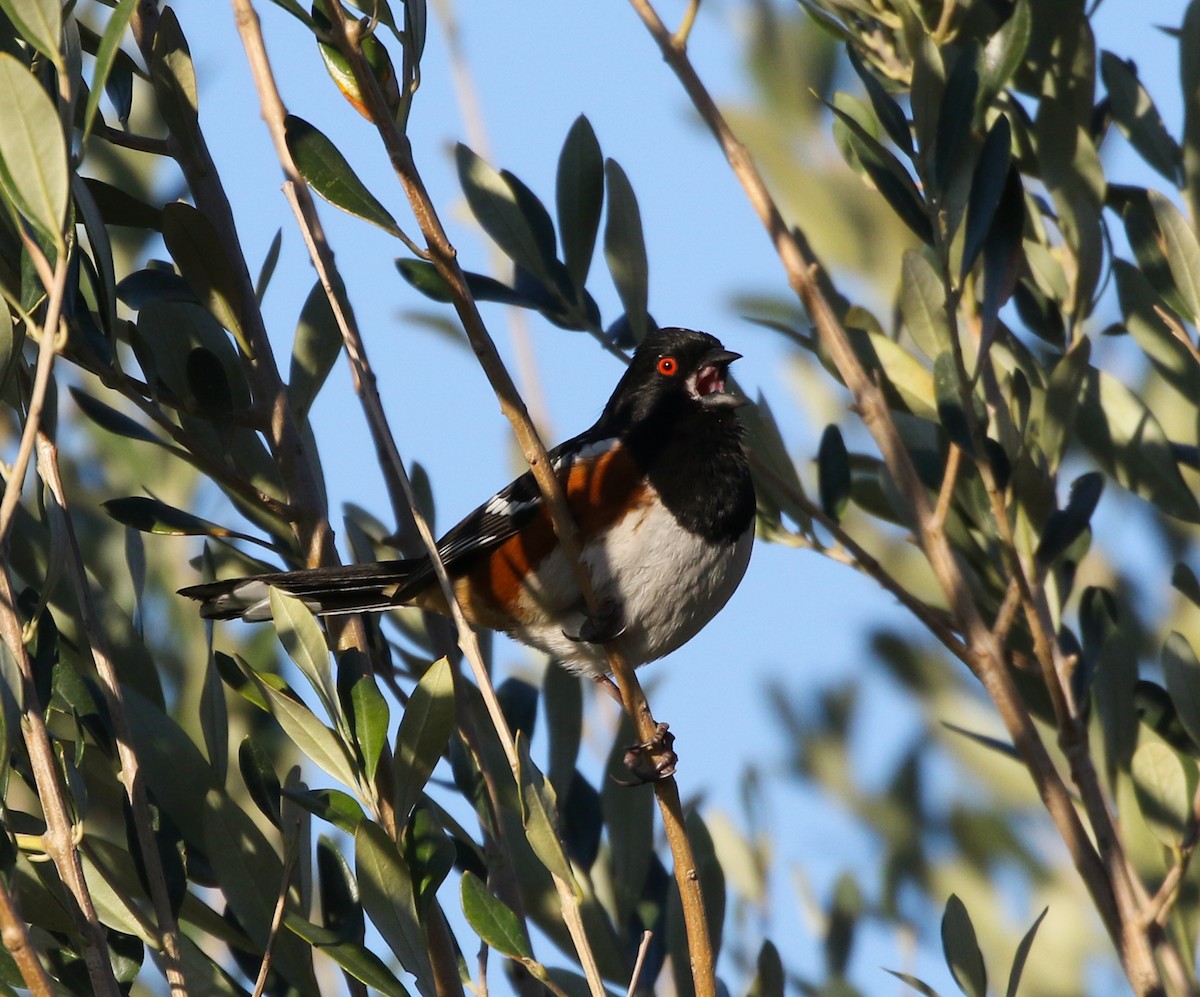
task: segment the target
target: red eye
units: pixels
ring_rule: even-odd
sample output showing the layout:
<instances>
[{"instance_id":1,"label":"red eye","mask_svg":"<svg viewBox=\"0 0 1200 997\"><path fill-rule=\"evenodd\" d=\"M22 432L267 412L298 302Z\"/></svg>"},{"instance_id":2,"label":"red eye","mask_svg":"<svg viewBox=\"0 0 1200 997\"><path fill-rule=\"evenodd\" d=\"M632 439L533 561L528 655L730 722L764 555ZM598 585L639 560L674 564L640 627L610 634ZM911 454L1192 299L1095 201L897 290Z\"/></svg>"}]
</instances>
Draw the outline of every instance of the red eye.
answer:
<instances>
[{"instance_id":1,"label":"red eye","mask_svg":"<svg viewBox=\"0 0 1200 997\"><path fill-rule=\"evenodd\" d=\"M657 370L661 375L668 376L672 376L676 374L678 370L678 365L675 359L669 356L664 356L659 359L657 365Z\"/></svg>"}]
</instances>

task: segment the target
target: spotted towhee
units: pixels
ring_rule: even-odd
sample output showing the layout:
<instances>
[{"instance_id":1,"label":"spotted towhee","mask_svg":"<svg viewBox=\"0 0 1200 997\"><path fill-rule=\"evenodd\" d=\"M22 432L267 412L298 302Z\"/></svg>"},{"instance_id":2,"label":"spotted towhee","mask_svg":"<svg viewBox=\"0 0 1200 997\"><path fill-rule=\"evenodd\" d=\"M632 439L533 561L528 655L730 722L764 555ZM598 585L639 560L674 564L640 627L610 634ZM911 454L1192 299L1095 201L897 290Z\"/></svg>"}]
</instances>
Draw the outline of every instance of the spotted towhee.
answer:
<instances>
[{"instance_id":1,"label":"spotted towhee","mask_svg":"<svg viewBox=\"0 0 1200 997\"><path fill-rule=\"evenodd\" d=\"M646 337L594 426L549 452L579 532L584 557L604 613L589 615L571 567L561 550L532 472L526 472L460 522L437 545L468 621L499 630L550 655L571 670L601 676L608 670L603 644L619 636L623 653L633 666L657 659L689 641L726 603L744 575L751 553L756 501L735 410L742 400L725 389L727 365L739 358L709 334L667 327ZM318 615L381 611L406 603L444 612L446 604L427 557L286 572L207 583L184 589L181 594L200 601L205 618L269 619L269 585L299 597Z\"/></svg>"}]
</instances>

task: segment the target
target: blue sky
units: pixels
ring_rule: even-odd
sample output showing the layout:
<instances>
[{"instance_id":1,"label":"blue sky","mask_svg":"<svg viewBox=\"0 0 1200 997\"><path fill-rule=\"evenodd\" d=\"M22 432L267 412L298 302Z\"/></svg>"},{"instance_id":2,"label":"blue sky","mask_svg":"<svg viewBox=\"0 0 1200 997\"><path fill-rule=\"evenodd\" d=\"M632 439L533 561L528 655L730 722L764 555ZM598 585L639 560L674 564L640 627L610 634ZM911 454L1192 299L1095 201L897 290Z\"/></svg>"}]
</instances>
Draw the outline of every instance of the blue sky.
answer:
<instances>
[{"instance_id":1,"label":"blue sky","mask_svg":"<svg viewBox=\"0 0 1200 997\"><path fill-rule=\"evenodd\" d=\"M485 121L491 163L512 170L549 203L559 148L574 117L587 114L606 154L621 162L639 197L650 260L651 310L659 322L709 330L746 357L735 366L741 385L767 394L802 472L808 477L821 425L810 425L785 373L789 355L774 335L745 322L730 305L733 293L750 289L787 293L781 267L744 197L631 8L624 4L525 0L520 3L459 3L464 50ZM764 688L773 679L803 694L861 671L867 632L883 624L907 622L891 598L850 570L805 552L758 544L747 578L725 612L686 648L642 671L656 714L678 735L681 792L737 815L740 773L749 759L771 770L786 756L780 731L771 719ZM406 310L435 308L398 278L392 261L404 248L385 234L322 203L320 211L355 308L402 453L428 469L438 501L438 526L442 531L519 471L509 430L471 353L402 318ZM279 355L287 357L295 319L314 277L280 188L280 174L258 111L228 5L184 3L177 9L199 73L202 122L229 191L252 270L281 226L284 248L266 303L267 320ZM871 885L872 843L841 812L786 781L770 787L779 868L771 930L792 966L806 972L820 965L821 947L799 916L788 870L800 870L823 899L842 870L855 867ZM330 136L405 229L416 231L372 128L345 107L300 26L264 0L258 6L284 101ZM487 249L466 214L453 169L452 145L468 136L452 86L441 29L431 16L429 45L410 130L421 171L467 269L488 270ZM531 315L529 334L553 443L591 424L621 372L587 337L559 330ZM387 501L345 366L338 367L313 410L333 508L354 501L388 521ZM1180 121L1175 42L1146 23L1179 24L1183 0L1106 0L1096 23L1101 45L1134 58L1173 131ZM707 4L693 37L693 58L719 100L741 95L738 5ZM915 729L878 690L867 697L870 717L880 719L854 764L888 768ZM878 986L875 966L905 963L893 940L869 932L856 965L860 983ZM591 284L607 321L620 312L598 252ZM505 358L515 355L503 310L486 305L484 315ZM501 673L527 673L536 665L522 648L500 647ZM937 985L952 987L933 949L925 947L914 965ZM682 5L671 0L663 14L676 17ZM221 519L217 506L195 511Z\"/></svg>"}]
</instances>

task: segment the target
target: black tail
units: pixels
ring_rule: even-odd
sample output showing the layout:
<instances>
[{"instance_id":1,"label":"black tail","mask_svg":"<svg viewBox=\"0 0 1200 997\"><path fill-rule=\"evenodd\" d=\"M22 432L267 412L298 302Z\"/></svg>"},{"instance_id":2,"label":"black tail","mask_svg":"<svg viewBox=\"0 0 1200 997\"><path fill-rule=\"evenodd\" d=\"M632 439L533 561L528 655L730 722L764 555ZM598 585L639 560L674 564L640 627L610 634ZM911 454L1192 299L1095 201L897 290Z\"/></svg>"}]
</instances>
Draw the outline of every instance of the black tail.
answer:
<instances>
[{"instance_id":1,"label":"black tail","mask_svg":"<svg viewBox=\"0 0 1200 997\"><path fill-rule=\"evenodd\" d=\"M404 597L397 597L399 591L422 562L419 558L309 569L210 582L181 589L178 594L201 602L201 617L216 619L242 619L253 622L271 619L269 588L276 587L299 598L317 615L335 615L359 612L384 611L404 602Z\"/></svg>"}]
</instances>

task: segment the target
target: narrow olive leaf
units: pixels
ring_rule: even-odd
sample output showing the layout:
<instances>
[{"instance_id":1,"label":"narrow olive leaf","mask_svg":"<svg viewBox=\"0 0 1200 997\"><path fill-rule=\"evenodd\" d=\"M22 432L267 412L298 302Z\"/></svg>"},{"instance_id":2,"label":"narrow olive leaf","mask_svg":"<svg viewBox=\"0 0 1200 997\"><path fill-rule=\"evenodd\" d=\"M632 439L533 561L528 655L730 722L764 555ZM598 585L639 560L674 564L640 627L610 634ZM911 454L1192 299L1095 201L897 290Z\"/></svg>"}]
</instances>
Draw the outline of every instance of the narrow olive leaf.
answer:
<instances>
[{"instance_id":1,"label":"narrow olive leaf","mask_svg":"<svg viewBox=\"0 0 1200 997\"><path fill-rule=\"evenodd\" d=\"M312 18L296 0L271 0L275 5L286 11L299 20L310 30L314 28L314 22Z\"/></svg>"},{"instance_id":2,"label":"narrow olive leaf","mask_svg":"<svg viewBox=\"0 0 1200 997\"><path fill-rule=\"evenodd\" d=\"M1022 239L1025 217L1025 204L1023 186L1016 165L1011 165L1000 201L983 245L984 283L981 313L982 325L980 359L981 364L994 337L1000 309L1012 295L1018 280L1022 255Z\"/></svg>"},{"instance_id":3,"label":"narrow olive leaf","mask_svg":"<svg viewBox=\"0 0 1200 997\"><path fill-rule=\"evenodd\" d=\"M516 739L519 759L519 788L525 833L531 847L542 864L557 878L569 884L576 896L580 896L580 891L559 837L556 822L557 805L553 790L529 755L528 739L519 734Z\"/></svg>"},{"instance_id":4,"label":"narrow olive leaf","mask_svg":"<svg viewBox=\"0 0 1200 997\"><path fill-rule=\"evenodd\" d=\"M1169 442L1159 422L1142 401L1116 378L1102 371L1090 370L1085 378L1075 429L1079 438L1101 466L1124 487L1156 505L1162 512L1187 522L1200 522L1200 505L1182 478Z\"/></svg>"},{"instance_id":5,"label":"narrow olive leaf","mask_svg":"<svg viewBox=\"0 0 1200 997\"><path fill-rule=\"evenodd\" d=\"M1200 745L1200 664L1187 638L1179 632L1171 632L1163 647L1161 660L1166 686L1180 721L1193 743Z\"/></svg>"},{"instance_id":6,"label":"narrow olive leaf","mask_svg":"<svg viewBox=\"0 0 1200 997\"><path fill-rule=\"evenodd\" d=\"M22 38L47 57L54 66L62 68L63 62L60 47L63 25L61 0L0 0L0 8L7 16Z\"/></svg>"},{"instance_id":7,"label":"narrow olive leaf","mask_svg":"<svg viewBox=\"0 0 1200 997\"><path fill-rule=\"evenodd\" d=\"M355 834L358 828L367 818L362 807L354 797L347 793L336 789L300 790L285 787L281 794L315 816L326 821L351 835Z\"/></svg>"},{"instance_id":8,"label":"narrow olive leaf","mask_svg":"<svg viewBox=\"0 0 1200 997\"><path fill-rule=\"evenodd\" d=\"M1148 92L1139 80L1132 64L1105 50L1100 56L1100 72L1108 93L1113 119L1124 136L1143 159L1174 186L1179 188L1182 178L1182 153L1179 145L1169 133Z\"/></svg>"},{"instance_id":9,"label":"narrow olive leaf","mask_svg":"<svg viewBox=\"0 0 1200 997\"><path fill-rule=\"evenodd\" d=\"M517 916L508 906L494 896L478 878L469 871L462 875L460 887L462 908L469 924L483 942L496 951L510 958L521 960L533 958L533 953Z\"/></svg>"},{"instance_id":10,"label":"narrow olive leaf","mask_svg":"<svg viewBox=\"0 0 1200 997\"><path fill-rule=\"evenodd\" d=\"M81 141L86 142L98 112L100 96L105 91L109 77L120 50L121 41L137 6L137 0L121 0L108 20L95 56L95 64L84 112Z\"/></svg>"},{"instance_id":11,"label":"narrow olive leaf","mask_svg":"<svg viewBox=\"0 0 1200 997\"><path fill-rule=\"evenodd\" d=\"M52 245L61 245L69 190L67 151L57 112L49 97L28 69L9 53L0 53L0 117L6 124L0 131L0 188L17 210Z\"/></svg>"},{"instance_id":12,"label":"narrow olive leaf","mask_svg":"<svg viewBox=\"0 0 1200 997\"><path fill-rule=\"evenodd\" d=\"M937 356L934 364L933 381L938 417L949 439L969 455L975 453L968 417L962 405L960 390L960 379L956 359L949 350Z\"/></svg>"},{"instance_id":13,"label":"narrow olive leaf","mask_svg":"<svg viewBox=\"0 0 1200 997\"><path fill-rule=\"evenodd\" d=\"M1189 2L1185 11L1179 39L1180 74L1184 108L1183 147L1183 160L1185 191L1191 217L1200 219L1200 4Z\"/></svg>"},{"instance_id":14,"label":"narrow olive leaf","mask_svg":"<svg viewBox=\"0 0 1200 997\"><path fill-rule=\"evenodd\" d=\"M389 54L386 48L374 34L361 36L362 54L381 91L389 114L393 116L401 104L399 81ZM374 120L363 92L348 59L332 45L318 43L320 55L331 78L341 93L356 111L370 122Z\"/></svg>"},{"instance_id":15,"label":"narrow olive leaf","mask_svg":"<svg viewBox=\"0 0 1200 997\"><path fill-rule=\"evenodd\" d=\"M357 680L351 690L351 698L355 736L363 758L366 782L373 783L382 752L388 740L388 730L390 715L386 700L380 692L372 676L366 674Z\"/></svg>"},{"instance_id":16,"label":"narrow olive leaf","mask_svg":"<svg viewBox=\"0 0 1200 997\"><path fill-rule=\"evenodd\" d=\"M161 231L161 209L151 206L117 187L91 177L80 178L95 202L106 225L113 226L122 226Z\"/></svg>"},{"instance_id":17,"label":"narrow olive leaf","mask_svg":"<svg viewBox=\"0 0 1200 997\"><path fill-rule=\"evenodd\" d=\"M1112 261L1112 272L1115 279L1119 304L1125 327L1154 366L1186 399L1200 398L1200 372L1188 346L1177 337L1157 310L1167 306L1140 269L1124 260L1117 258Z\"/></svg>"},{"instance_id":18,"label":"narrow olive leaf","mask_svg":"<svg viewBox=\"0 0 1200 997\"><path fill-rule=\"evenodd\" d=\"M1042 533L1035 555L1036 562L1044 569L1052 564L1088 529L1091 518L1102 494L1104 486L1104 475L1098 472L1089 472L1075 479L1071 486L1068 501L1065 507L1051 514Z\"/></svg>"},{"instance_id":19,"label":"narrow olive leaf","mask_svg":"<svg viewBox=\"0 0 1200 997\"><path fill-rule=\"evenodd\" d=\"M941 925L941 934L944 954L949 968L960 990L968 997L986 997L987 985L987 974L982 954L978 946L975 931L967 910L957 895L951 893L945 908Z\"/></svg>"},{"instance_id":20,"label":"narrow olive leaf","mask_svg":"<svg viewBox=\"0 0 1200 997\"><path fill-rule=\"evenodd\" d=\"M1200 607L1200 580L1189 566L1181 562L1177 562L1173 570L1171 584L1195 606Z\"/></svg>"},{"instance_id":21,"label":"narrow olive leaf","mask_svg":"<svg viewBox=\"0 0 1200 997\"><path fill-rule=\"evenodd\" d=\"M257 301L261 304L277 265L281 249L282 239L282 230L280 226L272 239L255 283L255 294Z\"/></svg>"},{"instance_id":22,"label":"narrow olive leaf","mask_svg":"<svg viewBox=\"0 0 1200 997\"><path fill-rule=\"evenodd\" d=\"M855 46L851 45L846 48L852 66L863 83L875 115L894 144L911 157L914 151L911 131L908 120L899 104L890 96L879 79L864 63Z\"/></svg>"},{"instance_id":23,"label":"narrow olive leaf","mask_svg":"<svg viewBox=\"0 0 1200 997\"><path fill-rule=\"evenodd\" d=\"M299 598L272 586L269 595L272 616L278 637L288 655L311 685L331 718L339 717L340 711L330 665L330 656L324 633L313 614Z\"/></svg>"},{"instance_id":24,"label":"narrow olive leaf","mask_svg":"<svg viewBox=\"0 0 1200 997\"><path fill-rule=\"evenodd\" d=\"M402 237L402 232L392 216L358 178L345 158L329 139L314 126L298 116L288 115L285 119L285 136L289 151L305 181L325 200L346 212L374 224L393 236Z\"/></svg>"},{"instance_id":25,"label":"narrow olive leaf","mask_svg":"<svg viewBox=\"0 0 1200 997\"><path fill-rule=\"evenodd\" d=\"M159 111L171 134L189 150L193 150L198 127L198 99L195 73L189 50L173 8L168 7L162 12L155 35L150 70Z\"/></svg>"},{"instance_id":26,"label":"narrow olive leaf","mask_svg":"<svg viewBox=\"0 0 1200 997\"><path fill-rule=\"evenodd\" d=\"M418 804L414 809L412 816L404 830L401 841L402 854L409 865L414 881L418 912L423 919L427 917L436 892L454 867L457 857L457 844L444 832L428 806Z\"/></svg>"},{"instance_id":27,"label":"narrow olive leaf","mask_svg":"<svg viewBox=\"0 0 1200 997\"><path fill-rule=\"evenodd\" d=\"M132 496L108 500L101 504L105 511L112 519L122 524L145 533L175 536L206 536L241 539L267 546L261 540L226 528L169 505L157 499L143 496Z\"/></svg>"},{"instance_id":28,"label":"narrow olive leaf","mask_svg":"<svg viewBox=\"0 0 1200 997\"><path fill-rule=\"evenodd\" d=\"M968 200L966 230L962 253L960 275L965 276L970 270L982 249L993 222L1008 180L1011 161L1011 128L1007 116L1000 114L990 129L982 146L973 177Z\"/></svg>"},{"instance_id":29,"label":"narrow olive leaf","mask_svg":"<svg viewBox=\"0 0 1200 997\"><path fill-rule=\"evenodd\" d=\"M851 477L848 454L842 435L836 424L829 424L822 433L817 456L819 493L822 510L836 521L840 520L850 496L851 486Z\"/></svg>"},{"instance_id":30,"label":"narrow olive leaf","mask_svg":"<svg viewBox=\"0 0 1200 997\"><path fill-rule=\"evenodd\" d=\"M979 102L981 107L988 107L1021 65L1031 37L1032 23L1031 6L1029 0L1018 0L1013 6L1009 17L984 47L980 60L979 71Z\"/></svg>"},{"instance_id":31,"label":"narrow olive leaf","mask_svg":"<svg viewBox=\"0 0 1200 997\"><path fill-rule=\"evenodd\" d=\"M1045 907L1022 938L1015 953L1006 990L1006 997L1017 997L1020 980L1030 951L1039 927L1050 909Z\"/></svg>"},{"instance_id":32,"label":"narrow olive leaf","mask_svg":"<svg viewBox=\"0 0 1200 997\"><path fill-rule=\"evenodd\" d=\"M472 213L486 233L507 256L547 286L553 286L552 267L553 257L547 258L544 248L512 187L503 176L465 145L460 143L456 149L456 161L460 182Z\"/></svg>"},{"instance_id":33,"label":"narrow olive leaf","mask_svg":"<svg viewBox=\"0 0 1200 997\"><path fill-rule=\"evenodd\" d=\"M1138 806L1149 830L1163 845L1173 848L1178 846L1186 830L1191 811L1189 781L1183 760L1173 749L1158 741L1149 741L1138 746L1132 758L1131 773Z\"/></svg>"},{"instance_id":34,"label":"narrow olive leaf","mask_svg":"<svg viewBox=\"0 0 1200 997\"><path fill-rule=\"evenodd\" d=\"M247 735L239 745L238 758L239 770L252 800L259 809L275 827L282 827L280 804L281 787L270 756L252 735Z\"/></svg>"},{"instance_id":35,"label":"narrow olive leaf","mask_svg":"<svg viewBox=\"0 0 1200 997\"><path fill-rule=\"evenodd\" d=\"M1136 260L1146 279L1172 310L1181 315L1186 315L1188 311L1187 302L1177 285L1165 251L1165 242L1146 191L1138 190L1120 206L1127 238Z\"/></svg>"},{"instance_id":36,"label":"narrow olive leaf","mask_svg":"<svg viewBox=\"0 0 1200 997\"><path fill-rule=\"evenodd\" d=\"M395 843L379 825L371 821L364 821L355 832L355 870L364 910L404 969L416 976L418 988L424 997L436 997L438 992L429 960L424 932L419 922L410 870L401 858Z\"/></svg>"},{"instance_id":37,"label":"narrow olive leaf","mask_svg":"<svg viewBox=\"0 0 1200 997\"><path fill-rule=\"evenodd\" d=\"M1020 761L1021 757L1016 748L1009 742L1005 741L964 728L947 721L942 721L942 726L949 730L966 738L989 750L1009 758Z\"/></svg>"},{"instance_id":38,"label":"narrow olive leaf","mask_svg":"<svg viewBox=\"0 0 1200 997\"><path fill-rule=\"evenodd\" d=\"M825 103L848 129L850 146L878 191L888 202L901 220L925 243L932 244L932 227L925 209L924 200L908 172L896 157L887 150L848 113L832 103Z\"/></svg>"},{"instance_id":39,"label":"narrow olive leaf","mask_svg":"<svg viewBox=\"0 0 1200 997\"><path fill-rule=\"evenodd\" d=\"M940 997L940 994L932 987L913 975L884 968L885 972L894 977L925 997Z\"/></svg>"},{"instance_id":40,"label":"narrow olive leaf","mask_svg":"<svg viewBox=\"0 0 1200 997\"><path fill-rule=\"evenodd\" d=\"M341 353L343 342L342 334L322 283L316 281L302 307L294 338L288 384L288 398L299 419L306 418L311 407ZM348 307L344 293L341 300Z\"/></svg>"},{"instance_id":41,"label":"narrow olive leaf","mask_svg":"<svg viewBox=\"0 0 1200 997\"><path fill-rule=\"evenodd\" d=\"M1200 321L1200 243L1184 215L1166 196L1159 192L1150 190L1148 197L1161 238L1161 242L1174 283L1185 305L1185 315L1194 323Z\"/></svg>"},{"instance_id":42,"label":"narrow olive leaf","mask_svg":"<svg viewBox=\"0 0 1200 997\"><path fill-rule=\"evenodd\" d=\"M931 181L940 189L945 200L954 184L956 176L970 160L964 153L971 134L979 85L979 48L973 43L968 43L960 48L949 76L939 110Z\"/></svg>"},{"instance_id":43,"label":"narrow olive leaf","mask_svg":"<svg viewBox=\"0 0 1200 997\"><path fill-rule=\"evenodd\" d=\"M406 819L445 750L453 729L455 713L453 675L448 659L444 657L429 666L413 691L400 722L396 738L395 761L396 794L395 811L402 819Z\"/></svg>"},{"instance_id":44,"label":"narrow olive leaf","mask_svg":"<svg viewBox=\"0 0 1200 997\"><path fill-rule=\"evenodd\" d=\"M762 505L786 514L805 531L812 529L810 519L805 503L805 491L794 463L788 452L774 415L765 397L760 391L753 405L743 407L741 416L749 449L757 457L752 466L757 497Z\"/></svg>"},{"instance_id":45,"label":"narrow olive leaf","mask_svg":"<svg viewBox=\"0 0 1200 997\"><path fill-rule=\"evenodd\" d=\"M952 348L951 335L945 304L944 286L930 262L919 250L906 250L902 263L902 280L900 296L900 307L905 327L915 343L931 361Z\"/></svg>"},{"instance_id":46,"label":"narrow olive leaf","mask_svg":"<svg viewBox=\"0 0 1200 997\"><path fill-rule=\"evenodd\" d=\"M85 416L102 428L115 435L134 440L167 446L166 442L136 420L91 396L74 386L70 386L69 391L75 402Z\"/></svg>"},{"instance_id":47,"label":"narrow olive leaf","mask_svg":"<svg viewBox=\"0 0 1200 997\"><path fill-rule=\"evenodd\" d=\"M780 955L775 944L768 939L763 942L757 957L755 977L746 993L746 997L785 997L786 987L786 979Z\"/></svg>"},{"instance_id":48,"label":"narrow olive leaf","mask_svg":"<svg viewBox=\"0 0 1200 997\"><path fill-rule=\"evenodd\" d=\"M402 277L413 287L432 300L444 303L452 302L453 298L450 288L431 262L412 259L396 259L396 265ZM490 276L464 271L467 287L475 299L481 301L491 301L529 308L537 308L536 304L529 298Z\"/></svg>"},{"instance_id":49,"label":"narrow olive leaf","mask_svg":"<svg viewBox=\"0 0 1200 997\"><path fill-rule=\"evenodd\" d=\"M365 917L350 864L332 839L327 834L320 834L317 841L316 856L317 874L322 924L323 929L333 933L335 937L345 940L362 940L365 932Z\"/></svg>"},{"instance_id":50,"label":"narrow olive leaf","mask_svg":"<svg viewBox=\"0 0 1200 997\"><path fill-rule=\"evenodd\" d=\"M607 159L604 166L608 195L608 207L604 239L606 260L635 341L640 343L649 331L648 288L648 262L640 213L635 193L624 171L615 160Z\"/></svg>"},{"instance_id":51,"label":"narrow olive leaf","mask_svg":"<svg viewBox=\"0 0 1200 997\"><path fill-rule=\"evenodd\" d=\"M1057 363L1051 373L1045 399L1039 441L1051 473L1056 472L1064 455L1067 442L1074 434L1077 410L1080 402L1082 388L1088 375L1090 355L1090 340L1082 336Z\"/></svg>"},{"instance_id":52,"label":"narrow olive leaf","mask_svg":"<svg viewBox=\"0 0 1200 997\"><path fill-rule=\"evenodd\" d=\"M559 157L556 180L556 210L564 262L573 287L577 293L582 291L586 283L598 233L604 196L604 163L600 145L587 118L581 115L572 124Z\"/></svg>"},{"instance_id":53,"label":"narrow olive leaf","mask_svg":"<svg viewBox=\"0 0 1200 997\"><path fill-rule=\"evenodd\" d=\"M302 753L331 776L350 788L357 784L356 766L348 756L344 744L336 733L319 720L311 710L288 688L280 689L268 681L271 676L255 675L254 679L259 692L266 702L269 711L290 739Z\"/></svg>"},{"instance_id":54,"label":"narrow olive leaf","mask_svg":"<svg viewBox=\"0 0 1200 997\"><path fill-rule=\"evenodd\" d=\"M203 306L232 334L247 357L253 358L254 354L243 325L244 304L240 284L226 255L221 240L212 223L202 212L182 201L165 205L162 212L162 234L165 243L182 276Z\"/></svg>"},{"instance_id":55,"label":"narrow olive leaf","mask_svg":"<svg viewBox=\"0 0 1200 997\"><path fill-rule=\"evenodd\" d=\"M408 997L408 992L378 956L357 942L340 938L337 933L321 927L290 911L284 911L283 925L302 940L330 958L351 976L387 997Z\"/></svg>"},{"instance_id":56,"label":"narrow olive leaf","mask_svg":"<svg viewBox=\"0 0 1200 997\"><path fill-rule=\"evenodd\" d=\"M935 395L932 373L903 347L884 335L851 328L847 330L851 344L862 363L872 375L880 378L889 406L933 421L937 419Z\"/></svg>"}]
</instances>

